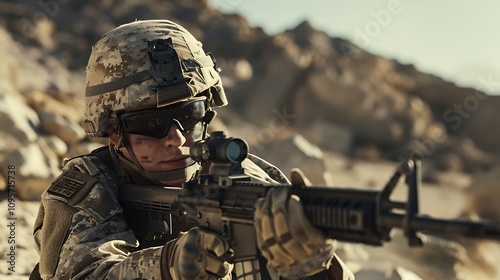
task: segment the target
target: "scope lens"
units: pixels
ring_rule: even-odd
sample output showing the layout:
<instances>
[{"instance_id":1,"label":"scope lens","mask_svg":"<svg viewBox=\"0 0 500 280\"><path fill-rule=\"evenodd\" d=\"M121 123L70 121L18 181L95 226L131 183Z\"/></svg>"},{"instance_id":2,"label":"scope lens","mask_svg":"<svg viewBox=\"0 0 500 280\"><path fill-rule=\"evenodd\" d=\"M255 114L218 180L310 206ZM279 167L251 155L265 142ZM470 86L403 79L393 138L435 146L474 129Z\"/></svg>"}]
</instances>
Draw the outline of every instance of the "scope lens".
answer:
<instances>
[{"instance_id":1,"label":"scope lens","mask_svg":"<svg viewBox=\"0 0 500 280\"><path fill-rule=\"evenodd\" d=\"M226 155L229 160L233 162L241 162L247 155L247 151L243 142L239 142L233 139L233 140L228 143L226 147Z\"/></svg>"},{"instance_id":2,"label":"scope lens","mask_svg":"<svg viewBox=\"0 0 500 280\"><path fill-rule=\"evenodd\" d=\"M232 142L229 142L226 148L226 153L227 157L229 160L234 162L239 157L241 150L240 152L240 147L234 141L230 141Z\"/></svg>"}]
</instances>

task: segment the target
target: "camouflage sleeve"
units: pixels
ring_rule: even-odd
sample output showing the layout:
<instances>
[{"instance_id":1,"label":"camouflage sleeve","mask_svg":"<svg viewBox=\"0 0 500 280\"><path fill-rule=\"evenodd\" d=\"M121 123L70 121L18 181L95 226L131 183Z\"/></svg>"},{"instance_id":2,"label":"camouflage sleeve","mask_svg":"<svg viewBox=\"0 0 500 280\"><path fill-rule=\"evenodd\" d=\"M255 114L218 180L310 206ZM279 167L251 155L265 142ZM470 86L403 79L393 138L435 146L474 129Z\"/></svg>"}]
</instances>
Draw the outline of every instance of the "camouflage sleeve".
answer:
<instances>
[{"instance_id":1,"label":"camouflage sleeve","mask_svg":"<svg viewBox=\"0 0 500 280\"><path fill-rule=\"evenodd\" d=\"M40 257L40 273L43 279L161 279L161 255L163 246L134 251L138 247L138 242L132 230L128 227L112 186L107 186L99 173L92 176L75 170L67 170L61 176L57 178L42 196L42 203L35 227L34 237Z\"/></svg>"},{"instance_id":2,"label":"camouflage sleeve","mask_svg":"<svg viewBox=\"0 0 500 280\"><path fill-rule=\"evenodd\" d=\"M241 163L244 169L246 174L251 176L253 179L262 181L270 183L275 183L290 184L290 182L280 169L268 162L261 158L257 156L252 154L248 154L247 158Z\"/></svg>"}]
</instances>

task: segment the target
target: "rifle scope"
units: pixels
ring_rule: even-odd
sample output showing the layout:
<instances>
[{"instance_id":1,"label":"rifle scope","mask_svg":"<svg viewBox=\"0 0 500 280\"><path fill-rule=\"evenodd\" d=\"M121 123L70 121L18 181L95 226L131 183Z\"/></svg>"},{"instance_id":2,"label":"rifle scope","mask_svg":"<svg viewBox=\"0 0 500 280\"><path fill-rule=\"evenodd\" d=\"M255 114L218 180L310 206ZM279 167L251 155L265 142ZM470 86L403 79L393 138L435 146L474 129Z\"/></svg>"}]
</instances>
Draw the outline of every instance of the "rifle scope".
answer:
<instances>
[{"instance_id":1,"label":"rifle scope","mask_svg":"<svg viewBox=\"0 0 500 280\"><path fill-rule=\"evenodd\" d=\"M217 163L240 163L248 156L248 144L243 140L238 138L226 137L225 133L221 131L213 131L207 139L198 141L193 144L190 149L190 155L192 159L198 162L209 162L209 161Z\"/></svg>"}]
</instances>

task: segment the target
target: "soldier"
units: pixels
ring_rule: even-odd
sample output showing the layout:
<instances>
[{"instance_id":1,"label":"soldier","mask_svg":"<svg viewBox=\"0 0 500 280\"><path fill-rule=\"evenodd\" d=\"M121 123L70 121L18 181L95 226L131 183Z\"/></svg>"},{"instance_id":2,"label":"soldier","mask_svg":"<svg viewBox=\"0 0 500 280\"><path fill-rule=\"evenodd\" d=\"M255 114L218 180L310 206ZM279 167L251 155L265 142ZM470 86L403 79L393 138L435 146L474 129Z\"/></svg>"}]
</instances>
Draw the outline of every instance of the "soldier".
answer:
<instances>
[{"instance_id":1,"label":"soldier","mask_svg":"<svg viewBox=\"0 0 500 280\"><path fill-rule=\"evenodd\" d=\"M109 138L109 145L84 156L79 156L65 161L62 173L44 193L34 229L34 237L41 261L32 274L33 279L38 275L45 279L230 279L233 266L231 262L231 248L226 240L214 233L195 227L185 228L186 232L166 240L147 241L138 231L140 227L119 204L117 192L122 184L161 185L177 187L197 177L201 167L189 157L189 147L195 141L206 137L208 126L215 116L214 107L227 105L227 101L214 57L204 52L202 44L180 25L166 20L134 21L109 31L93 46L86 71L85 115L83 126L89 136ZM272 276L294 279L313 277L320 279L350 279L352 275L335 255L333 242L309 224L297 199L289 197L284 191L274 190L256 204L255 218L259 249L267 260L269 272ZM242 163L246 172L255 180L288 183L287 179L277 168L252 155Z\"/></svg>"}]
</instances>

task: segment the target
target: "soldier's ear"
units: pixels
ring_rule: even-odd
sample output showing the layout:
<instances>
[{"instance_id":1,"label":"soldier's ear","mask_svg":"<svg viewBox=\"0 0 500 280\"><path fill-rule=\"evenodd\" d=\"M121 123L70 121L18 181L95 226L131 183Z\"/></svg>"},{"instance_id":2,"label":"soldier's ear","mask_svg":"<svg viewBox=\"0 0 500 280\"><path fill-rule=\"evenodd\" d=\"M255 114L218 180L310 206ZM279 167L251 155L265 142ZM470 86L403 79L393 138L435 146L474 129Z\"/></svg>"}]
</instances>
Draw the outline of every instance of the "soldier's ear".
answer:
<instances>
[{"instance_id":1,"label":"soldier's ear","mask_svg":"<svg viewBox=\"0 0 500 280\"><path fill-rule=\"evenodd\" d=\"M107 131L108 135L109 138L111 143L115 146L117 146L119 142L119 135L117 130L113 127L108 127Z\"/></svg>"}]
</instances>

